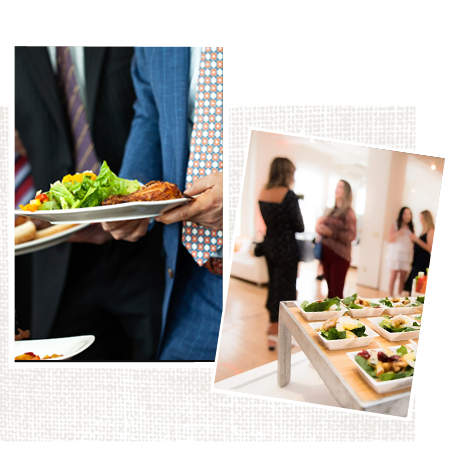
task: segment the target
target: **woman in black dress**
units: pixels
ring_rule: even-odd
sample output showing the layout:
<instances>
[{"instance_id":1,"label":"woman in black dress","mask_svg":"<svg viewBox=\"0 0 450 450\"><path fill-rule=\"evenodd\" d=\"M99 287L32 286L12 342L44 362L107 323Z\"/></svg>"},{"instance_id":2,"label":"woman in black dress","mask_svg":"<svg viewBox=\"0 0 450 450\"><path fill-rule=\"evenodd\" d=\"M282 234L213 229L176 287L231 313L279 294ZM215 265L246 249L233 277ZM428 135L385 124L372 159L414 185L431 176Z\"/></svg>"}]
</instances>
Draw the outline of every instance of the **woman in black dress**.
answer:
<instances>
[{"instance_id":1,"label":"woman in black dress","mask_svg":"<svg viewBox=\"0 0 450 450\"><path fill-rule=\"evenodd\" d=\"M299 258L299 249L294 233L304 231L303 219L300 210L297 196L292 190L294 180L295 166L288 158L276 158L272 161L268 183L260 194L259 201L260 210L267 229L264 241L262 245L264 255L267 261L269 276L269 289L266 307L269 313L270 323L268 329L269 340L268 344L269 350L274 350L278 333L278 325L279 303L283 301L296 299L296 283Z\"/></svg>"},{"instance_id":2,"label":"woman in black dress","mask_svg":"<svg viewBox=\"0 0 450 450\"><path fill-rule=\"evenodd\" d=\"M413 233L409 235L412 242L414 242L414 253L411 271L407 280L403 289L411 294L413 281L420 271L426 273L426 269L429 268L432 247L434 236L434 232L435 226L432 214L430 211L426 210L420 213L420 219L422 226L422 234L419 238Z\"/></svg>"}]
</instances>

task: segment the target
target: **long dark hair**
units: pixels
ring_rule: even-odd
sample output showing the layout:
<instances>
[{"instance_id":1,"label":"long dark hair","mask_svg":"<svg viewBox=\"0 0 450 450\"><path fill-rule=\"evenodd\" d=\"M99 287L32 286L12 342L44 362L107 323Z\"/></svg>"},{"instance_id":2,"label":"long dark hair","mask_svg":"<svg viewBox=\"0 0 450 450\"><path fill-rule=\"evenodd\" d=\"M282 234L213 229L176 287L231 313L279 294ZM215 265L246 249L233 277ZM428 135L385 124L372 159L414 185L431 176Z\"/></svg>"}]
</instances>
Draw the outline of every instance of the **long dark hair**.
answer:
<instances>
[{"instance_id":1,"label":"long dark hair","mask_svg":"<svg viewBox=\"0 0 450 450\"><path fill-rule=\"evenodd\" d=\"M289 159L285 158L277 157L272 161L269 175L269 179L266 185L266 189L283 186L288 188L290 188L290 184L293 180L295 171L295 166Z\"/></svg>"},{"instance_id":2,"label":"long dark hair","mask_svg":"<svg viewBox=\"0 0 450 450\"><path fill-rule=\"evenodd\" d=\"M397 220L397 229L400 230L400 227L401 229L403 219L402 219L404 211L407 209L410 211L411 215L411 220L408 224L408 226L411 232L414 233L414 225L412 219L412 212L409 207L403 206L405 207L402 207L399 213Z\"/></svg>"}]
</instances>

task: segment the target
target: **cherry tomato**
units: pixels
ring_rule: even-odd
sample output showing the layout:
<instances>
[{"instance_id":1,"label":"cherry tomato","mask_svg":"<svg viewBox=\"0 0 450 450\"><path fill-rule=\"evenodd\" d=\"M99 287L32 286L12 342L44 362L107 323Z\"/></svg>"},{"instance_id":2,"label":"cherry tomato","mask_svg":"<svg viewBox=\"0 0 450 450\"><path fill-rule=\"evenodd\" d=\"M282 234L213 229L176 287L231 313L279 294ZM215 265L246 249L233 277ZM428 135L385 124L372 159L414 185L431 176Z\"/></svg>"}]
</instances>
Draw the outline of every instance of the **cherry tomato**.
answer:
<instances>
[{"instance_id":1,"label":"cherry tomato","mask_svg":"<svg viewBox=\"0 0 450 450\"><path fill-rule=\"evenodd\" d=\"M47 195L43 193L39 194L39 195L34 198L41 201L41 203L42 203L49 200Z\"/></svg>"}]
</instances>

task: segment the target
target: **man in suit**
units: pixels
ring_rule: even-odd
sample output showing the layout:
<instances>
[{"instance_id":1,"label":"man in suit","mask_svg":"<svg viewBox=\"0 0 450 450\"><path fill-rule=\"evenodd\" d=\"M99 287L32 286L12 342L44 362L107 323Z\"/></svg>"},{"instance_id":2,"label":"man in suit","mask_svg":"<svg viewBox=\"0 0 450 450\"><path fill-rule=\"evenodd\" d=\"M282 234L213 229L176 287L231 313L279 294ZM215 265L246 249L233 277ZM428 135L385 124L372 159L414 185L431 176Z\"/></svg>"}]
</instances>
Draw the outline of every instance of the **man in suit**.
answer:
<instances>
[{"instance_id":1,"label":"man in suit","mask_svg":"<svg viewBox=\"0 0 450 450\"><path fill-rule=\"evenodd\" d=\"M163 261L161 246L162 226L153 229L136 245L126 242L116 242L97 224L83 230L71 238L72 243L65 243L33 254L31 337L35 339L91 334L96 336L95 343L78 357L84 361L113 360L155 360L161 326L161 311L164 286ZM88 167L96 171L104 159L115 173L119 172L125 145L133 116L133 103L136 98L129 70L134 48L95 47L15 47L15 116L16 128L22 140L28 156L36 189L48 190L49 185L69 173L79 172ZM80 124L84 127L80 134L78 128ZM76 117L71 116L72 110L76 110ZM86 167L92 157L92 165Z\"/></svg>"},{"instance_id":2,"label":"man in suit","mask_svg":"<svg viewBox=\"0 0 450 450\"><path fill-rule=\"evenodd\" d=\"M135 178L141 181L162 180L175 183L189 195L200 194L193 203L174 209L156 220L164 224L165 277L166 285L163 307L161 342L158 354L160 360L214 361L222 310L222 271L221 267L223 182L222 171L222 48L136 48L132 68L132 74L137 96L134 118L120 176ZM111 232L115 239L122 239L134 242L146 235L149 221L145 220L105 223L102 228Z\"/></svg>"}]
</instances>

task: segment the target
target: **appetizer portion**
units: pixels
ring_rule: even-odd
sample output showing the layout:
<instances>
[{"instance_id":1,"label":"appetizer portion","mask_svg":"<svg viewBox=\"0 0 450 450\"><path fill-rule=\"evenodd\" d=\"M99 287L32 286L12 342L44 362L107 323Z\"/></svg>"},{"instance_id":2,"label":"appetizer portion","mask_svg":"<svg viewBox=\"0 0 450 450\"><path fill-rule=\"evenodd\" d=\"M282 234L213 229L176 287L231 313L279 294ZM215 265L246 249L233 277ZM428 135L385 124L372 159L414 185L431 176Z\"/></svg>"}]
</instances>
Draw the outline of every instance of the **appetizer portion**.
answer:
<instances>
[{"instance_id":1,"label":"appetizer portion","mask_svg":"<svg viewBox=\"0 0 450 450\"><path fill-rule=\"evenodd\" d=\"M355 309L376 308L382 308L382 307L379 303L371 302L368 300L359 298L356 293L351 296L347 297L341 301L348 309Z\"/></svg>"},{"instance_id":2,"label":"appetizer portion","mask_svg":"<svg viewBox=\"0 0 450 450\"><path fill-rule=\"evenodd\" d=\"M101 203L103 206L108 205L112 205L131 202L148 201L158 201L182 198L192 199L193 198L182 193L176 184L160 181L151 181L136 191L128 195L112 195Z\"/></svg>"},{"instance_id":3,"label":"appetizer portion","mask_svg":"<svg viewBox=\"0 0 450 450\"><path fill-rule=\"evenodd\" d=\"M17 355L19 356L15 357L15 360L41 360L41 358L37 355L36 355L32 352L28 352L21 355ZM42 360L46 360L63 356L64 355L52 354L51 356L47 355L46 356L42 358Z\"/></svg>"},{"instance_id":4,"label":"appetizer portion","mask_svg":"<svg viewBox=\"0 0 450 450\"><path fill-rule=\"evenodd\" d=\"M77 226L77 224L72 224L50 225L49 222L33 218L33 219L27 218L29 217L18 216L15 221L15 245L17 245L59 234L64 231Z\"/></svg>"},{"instance_id":5,"label":"appetizer portion","mask_svg":"<svg viewBox=\"0 0 450 450\"><path fill-rule=\"evenodd\" d=\"M382 328L386 330L391 333L395 333L417 331L420 329L420 324L409 317L402 315L398 315L394 316L384 315L381 321L378 325Z\"/></svg>"},{"instance_id":6,"label":"appetizer portion","mask_svg":"<svg viewBox=\"0 0 450 450\"><path fill-rule=\"evenodd\" d=\"M367 336L366 331L366 327L361 323L357 320L349 317L343 317L339 318L332 318L327 320L323 323L321 328L316 329L325 339L330 340L349 339L353 339Z\"/></svg>"},{"instance_id":7,"label":"appetizer portion","mask_svg":"<svg viewBox=\"0 0 450 450\"><path fill-rule=\"evenodd\" d=\"M21 217L17 217L15 224L15 246L35 239L36 235L36 227L34 223L30 220L26 218Z\"/></svg>"},{"instance_id":8,"label":"appetizer portion","mask_svg":"<svg viewBox=\"0 0 450 450\"><path fill-rule=\"evenodd\" d=\"M137 191L140 187L140 183L136 180L133 181L120 178L112 172L104 160L98 176L91 172L80 173L73 175L66 175L63 179L52 184L49 191L42 193L42 191L38 191L34 199L29 204L19 206L24 211L35 212L45 210L54 210L82 208L100 206L103 201L114 195L127 195Z\"/></svg>"},{"instance_id":9,"label":"appetizer portion","mask_svg":"<svg viewBox=\"0 0 450 450\"><path fill-rule=\"evenodd\" d=\"M300 307L306 312L313 312L336 311L341 311L340 300L338 297L331 299L319 300L312 302L305 301L301 303Z\"/></svg>"},{"instance_id":10,"label":"appetizer portion","mask_svg":"<svg viewBox=\"0 0 450 450\"><path fill-rule=\"evenodd\" d=\"M424 341L422 347L422 355L427 356L445 356L445 339L444 339L440 341Z\"/></svg>"},{"instance_id":11,"label":"appetizer portion","mask_svg":"<svg viewBox=\"0 0 450 450\"><path fill-rule=\"evenodd\" d=\"M380 300L380 303L390 308L413 307L419 307L424 305L424 301L425 297L418 297L415 299L409 299L408 297L404 298L393 298L389 299L388 297L384 298L386 299Z\"/></svg>"},{"instance_id":12,"label":"appetizer portion","mask_svg":"<svg viewBox=\"0 0 450 450\"><path fill-rule=\"evenodd\" d=\"M400 346L395 352L387 348L375 350L364 350L358 353L355 357L355 362L371 377L376 381L380 382L404 378L413 377L416 357L416 352L413 350L409 350L404 346Z\"/></svg>"}]
</instances>

